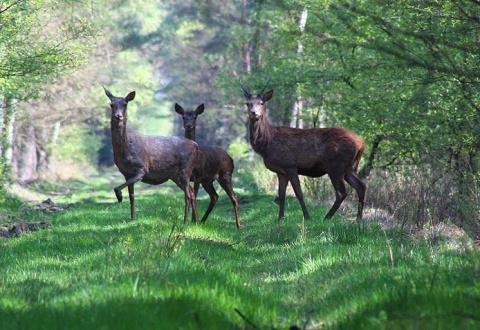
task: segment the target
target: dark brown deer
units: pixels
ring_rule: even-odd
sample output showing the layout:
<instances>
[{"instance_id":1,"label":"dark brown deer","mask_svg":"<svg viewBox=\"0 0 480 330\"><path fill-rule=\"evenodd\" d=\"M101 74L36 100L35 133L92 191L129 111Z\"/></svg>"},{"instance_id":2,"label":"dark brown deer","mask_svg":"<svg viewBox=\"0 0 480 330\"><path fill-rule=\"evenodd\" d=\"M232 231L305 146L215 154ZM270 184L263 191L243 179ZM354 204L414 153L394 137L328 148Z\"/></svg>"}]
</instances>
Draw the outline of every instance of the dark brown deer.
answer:
<instances>
[{"instance_id":1,"label":"dark brown deer","mask_svg":"<svg viewBox=\"0 0 480 330\"><path fill-rule=\"evenodd\" d=\"M139 181L154 185L161 184L171 179L185 194L185 208L184 223L186 224L188 220L189 207L191 204L193 211L193 220L197 222L198 212L196 207L195 192L189 183L198 155L199 146L194 142L182 137L168 137L143 135L133 131L127 131L127 104L135 98L135 91L131 92L125 97L115 97L104 87L105 93L111 101L111 132L114 160L116 165L127 181L114 189L118 202L122 201L122 189L128 186L131 211L131 218L135 220L134 184Z\"/></svg>"},{"instance_id":2,"label":"dark brown deer","mask_svg":"<svg viewBox=\"0 0 480 330\"><path fill-rule=\"evenodd\" d=\"M366 187L357 174L359 161L365 148L365 143L362 138L347 129L335 127L327 128L315 128L303 129L271 125L265 110L265 103L272 98L274 93L273 89L263 94L269 82L258 95L254 96L241 84L247 103L249 122L250 143L255 152L261 155L266 167L277 174L278 178L279 212L279 219L284 218L284 211L286 188L290 181L295 194L300 203L305 219L311 218L305 205L303 194L298 176L320 177L327 174L331 181L335 190L336 198L334 204L324 218L329 220L335 213L347 195L345 181L351 185L356 191L359 199L357 219L362 219Z\"/></svg>"},{"instance_id":3,"label":"dark brown deer","mask_svg":"<svg viewBox=\"0 0 480 330\"><path fill-rule=\"evenodd\" d=\"M220 147L199 145L199 156L193 172L192 180L194 183L195 196L197 196L200 183L210 197L210 202L206 212L201 221L205 222L216 203L219 197L213 185L213 181L217 180L229 197L233 205L235 213L237 230L241 228L238 206L238 200L236 195L233 190L232 183L232 176L234 169L234 163L232 158L225 150ZM175 103L175 111L182 116L185 133L185 137L194 141L196 140L196 122L197 116L203 113L204 109L203 103L197 107L195 111L189 110L185 110L179 105Z\"/></svg>"}]
</instances>

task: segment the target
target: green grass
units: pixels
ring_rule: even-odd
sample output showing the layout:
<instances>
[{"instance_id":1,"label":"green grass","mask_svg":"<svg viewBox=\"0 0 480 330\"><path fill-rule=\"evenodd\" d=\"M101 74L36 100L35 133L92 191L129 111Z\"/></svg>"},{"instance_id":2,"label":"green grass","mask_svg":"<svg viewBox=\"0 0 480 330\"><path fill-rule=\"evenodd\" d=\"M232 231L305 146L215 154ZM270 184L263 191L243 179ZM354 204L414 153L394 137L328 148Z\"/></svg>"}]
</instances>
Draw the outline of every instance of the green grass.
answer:
<instances>
[{"instance_id":1,"label":"green grass","mask_svg":"<svg viewBox=\"0 0 480 330\"><path fill-rule=\"evenodd\" d=\"M309 205L312 219L302 223L300 207L295 199L289 198L285 221L277 222L278 206L273 203L274 196L243 191L239 194L243 231L235 230L233 207L221 188L219 201L205 225L183 224L183 195L172 185L150 187L140 184L136 186L137 221L130 221L128 198L122 203L116 203L111 182L96 179L91 181L77 181L64 186L38 187L56 194L52 200L67 209L61 213L47 214L31 210L22 211L18 202L9 199L2 207L2 213L12 213L18 221L49 220L55 227L9 239L0 240L0 329L288 329L294 325L308 329L474 329L480 328L480 253L471 250L459 251L423 240L412 240L411 236L399 230L383 231L376 227L368 227L343 220L340 215L330 221L321 221L327 210ZM208 205L208 197L202 192L198 203L201 216Z\"/></svg>"}]
</instances>

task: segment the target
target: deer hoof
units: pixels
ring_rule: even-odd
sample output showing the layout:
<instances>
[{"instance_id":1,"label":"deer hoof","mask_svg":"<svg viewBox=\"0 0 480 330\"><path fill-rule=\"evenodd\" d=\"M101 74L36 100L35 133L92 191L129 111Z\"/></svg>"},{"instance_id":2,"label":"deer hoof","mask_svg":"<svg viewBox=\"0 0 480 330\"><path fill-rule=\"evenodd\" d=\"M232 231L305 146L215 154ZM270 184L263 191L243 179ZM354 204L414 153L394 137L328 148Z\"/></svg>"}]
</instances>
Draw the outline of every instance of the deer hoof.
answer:
<instances>
[{"instance_id":1,"label":"deer hoof","mask_svg":"<svg viewBox=\"0 0 480 330\"><path fill-rule=\"evenodd\" d=\"M114 190L116 197L118 201L118 202L122 202L123 199L121 190L119 190L115 188Z\"/></svg>"}]
</instances>

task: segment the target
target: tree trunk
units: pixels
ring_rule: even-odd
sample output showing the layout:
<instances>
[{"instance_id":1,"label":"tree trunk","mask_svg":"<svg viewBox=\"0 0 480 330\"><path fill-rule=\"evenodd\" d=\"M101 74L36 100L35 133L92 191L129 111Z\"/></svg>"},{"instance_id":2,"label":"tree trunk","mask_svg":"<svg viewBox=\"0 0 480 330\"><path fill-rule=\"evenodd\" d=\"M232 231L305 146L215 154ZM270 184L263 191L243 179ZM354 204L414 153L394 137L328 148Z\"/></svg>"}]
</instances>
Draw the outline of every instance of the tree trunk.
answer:
<instances>
[{"instance_id":1,"label":"tree trunk","mask_svg":"<svg viewBox=\"0 0 480 330\"><path fill-rule=\"evenodd\" d=\"M1 160L0 163L1 166L0 173L2 175L8 176L10 172L12 162L13 150L13 143L15 116L15 109L13 105L14 103L13 101L6 99L2 101L1 113L0 130L1 135L0 142L1 142L0 151Z\"/></svg>"},{"instance_id":2,"label":"tree trunk","mask_svg":"<svg viewBox=\"0 0 480 330\"><path fill-rule=\"evenodd\" d=\"M365 164L362 169L359 173L359 177L363 179L369 176L374 167L374 162L377 155L378 150L379 146L382 141L384 137L382 134L377 134L374 139L371 147L370 152L366 158Z\"/></svg>"},{"instance_id":3,"label":"tree trunk","mask_svg":"<svg viewBox=\"0 0 480 330\"><path fill-rule=\"evenodd\" d=\"M303 120L303 111L305 100L300 96L298 96L295 101L293 108L293 114L291 123L290 127L302 128L304 127ZM301 14L299 25L300 31L302 36L304 31L308 16L308 11L305 6ZM298 43L297 54L301 54L303 51L303 44L299 41ZM297 96L300 92L297 87Z\"/></svg>"},{"instance_id":4,"label":"tree trunk","mask_svg":"<svg viewBox=\"0 0 480 330\"><path fill-rule=\"evenodd\" d=\"M49 151L50 151L47 155L47 167L50 172L53 169L55 165L56 155L55 153L58 142L59 132L60 134L61 123L60 121L56 121L54 125L52 136L50 140L51 145L50 146Z\"/></svg>"},{"instance_id":5,"label":"tree trunk","mask_svg":"<svg viewBox=\"0 0 480 330\"><path fill-rule=\"evenodd\" d=\"M35 127L27 123L28 127L22 127L17 134L17 145L15 149L14 172L14 177L21 182L30 182L38 179L38 170L37 172L38 160L35 133Z\"/></svg>"},{"instance_id":6,"label":"tree trunk","mask_svg":"<svg viewBox=\"0 0 480 330\"><path fill-rule=\"evenodd\" d=\"M3 134L4 130L4 115L6 107L6 102L3 100L5 99L0 99L0 158L1 160L3 158L3 154L2 149L3 151L4 138Z\"/></svg>"},{"instance_id":7,"label":"tree trunk","mask_svg":"<svg viewBox=\"0 0 480 330\"><path fill-rule=\"evenodd\" d=\"M302 97L297 97L294 104L293 109L293 116L290 127L302 128L304 127L303 120L303 111L304 103L305 103Z\"/></svg>"},{"instance_id":8,"label":"tree trunk","mask_svg":"<svg viewBox=\"0 0 480 330\"><path fill-rule=\"evenodd\" d=\"M40 179L46 179L48 176L48 163L49 153L48 132L47 128L42 126L34 128L35 139L38 143L34 141L33 145L36 146L37 162L36 166L36 170ZM27 153L27 157L29 156Z\"/></svg>"}]
</instances>

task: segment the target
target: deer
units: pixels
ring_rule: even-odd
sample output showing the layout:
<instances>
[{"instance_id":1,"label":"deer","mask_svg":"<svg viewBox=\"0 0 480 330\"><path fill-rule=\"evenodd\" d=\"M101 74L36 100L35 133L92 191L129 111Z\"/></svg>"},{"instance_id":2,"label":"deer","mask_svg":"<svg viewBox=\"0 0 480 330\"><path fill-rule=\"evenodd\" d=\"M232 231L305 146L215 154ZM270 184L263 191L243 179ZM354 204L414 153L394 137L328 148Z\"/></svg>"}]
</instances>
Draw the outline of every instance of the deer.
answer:
<instances>
[{"instance_id":1,"label":"deer","mask_svg":"<svg viewBox=\"0 0 480 330\"><path fill-rule=\"evenodd\" d=\"M127 104L135 98L135 91L130 92L126 97L116 97L104 87L105 94L110 98L111 116L111 134L114 158L114 162L125 179L124 183L113 189L118 202L122 202L122 190L127 186L130 202L131 219L136 220L135 207L134 184L139 181L153 185L159 185L171 179L184 193L185 198L184 217L184 225L188 222L189 207L192 206L194 223L198 220L198 215L194 190L190 185L190 179L198 157L199 148L197 143L183 137L143 135L134 131L127 130Z\"/></svg>"},{"instance_id":2,"label":"deer","mask_svg":"<svg viewBox=\"0 0 480 330\"><path fill-rule=\"evenodd\" d=\"M248 111L250 144L254 151L262 157L265 167L275 173L278 179L279 219L284 219L286 188L290 182L302 209L304 219L309 219L310 215L306 207L299 179L299 175L311 177L320 177L327 174L335 191L335 199L334 203L323 220L331 219L347 196L345 181L355 190L358 196L358 203L357 220L361 220L365 201L366 186L357 173L360 160L366 146L364 140L354 132L340 127L316 128L295 128L283 126L275 126L270 123L265 107L266 103L271 100L274 94L274 88L265 93L264 92L268 85L269 79L260 93L255 96L247 90L240 81Z\"/></svg>"},{"instance_id":3,"label":"deer","mask_svg":"<svg viewBox=\"0 0 480 330\"><path fill-rule=\"evenodd\" d=\"M210 201L206 212L200 221L204 223L217 202L219 197L213 185L216 179L220 185L228 195L234 208L237 229L241 229L241 224L239 214L238 200L232 186L232 176L234 169L234 162L232 158L223 148L216 146L208 146L199 144L199 155L191 179L194 183L194 190L197 197L200 183L210 197ZM177 103L175 103L175 112L182 116L184 131L185 129L185 138L196 141L196 121L198 116L204 112L204 104L199 105L195 110L185 110Z\"/></svg>"}]
</instances>

